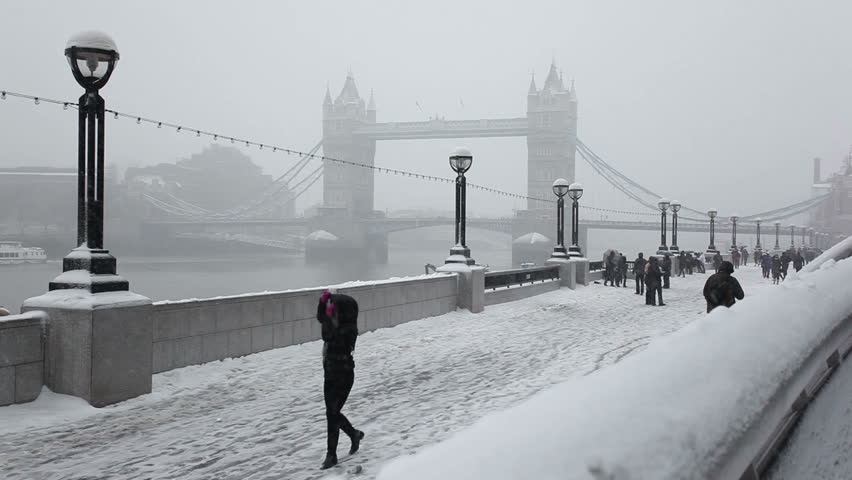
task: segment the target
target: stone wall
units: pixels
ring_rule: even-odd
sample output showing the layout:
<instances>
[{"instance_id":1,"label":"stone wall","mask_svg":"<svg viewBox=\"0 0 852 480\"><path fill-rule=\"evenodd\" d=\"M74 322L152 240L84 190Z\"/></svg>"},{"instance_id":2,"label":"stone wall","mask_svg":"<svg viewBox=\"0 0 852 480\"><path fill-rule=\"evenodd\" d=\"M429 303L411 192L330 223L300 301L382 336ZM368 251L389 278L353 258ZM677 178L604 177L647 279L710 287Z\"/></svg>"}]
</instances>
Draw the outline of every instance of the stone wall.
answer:
<instances>
[{"instance_id":1,"label":"stone wall","mask_svg":"<svg viewBox=\"0 0 852 480\"><path fill-rule=\"evenodd\" d=\"M33 401L39 396L43 383L44 361L44 335L47 315L42 312L30 312L19 315L0 317L0 406Z\"/></svg>"},{"instance_id":2,"label":"stone wall","mask_svg":"<svg viewBox=\"0 0 852 480\"><path fill-rule=\"evenodd\" d=\"M181 367L250 354L320 339L320 325L316 319L317 301L323 289L318 288L287 292L256 294L201 300L155 303L153 317L153 372L157 373ZM358 301L360 310L358 324L360 333L428 317L442 315L456 309L458 294L456 275L436 275L427 277L370 283L356 286L339 288L338 292L350 295Z\"/></svg>"}]
</instances>

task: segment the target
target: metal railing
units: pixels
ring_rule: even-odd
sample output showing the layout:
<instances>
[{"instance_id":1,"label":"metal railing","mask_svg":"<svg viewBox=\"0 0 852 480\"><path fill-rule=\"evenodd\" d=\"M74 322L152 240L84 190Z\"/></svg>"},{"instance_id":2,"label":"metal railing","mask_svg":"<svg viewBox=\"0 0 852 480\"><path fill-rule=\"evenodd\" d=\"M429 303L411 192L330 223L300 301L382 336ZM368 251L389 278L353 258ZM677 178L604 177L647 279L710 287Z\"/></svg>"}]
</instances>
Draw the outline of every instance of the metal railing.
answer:
<instances>
[{"instance_id":1,"label":"metal railing","mask_svg":"<svg viewBox=\"0 0 852 480\"><path fill-rule=\"evenodd\" d=\"M592 271L599 271L604 270L604 262L602 261L595 261L589 263L589 270Z\"/></svg>"},{"instance_id":2,"label":"metal railing","mask_svg":"<svg viewBox=\"0 0 852 480\"><path fill-rule=\"evenodd\" d=\"M543 266L530 268L495 271L485 273L484 281L486 290L495 290L502 287L508 288L514 286L519 286L550 281L559 280L559 266Z\"/></svg>"}]
</instances>

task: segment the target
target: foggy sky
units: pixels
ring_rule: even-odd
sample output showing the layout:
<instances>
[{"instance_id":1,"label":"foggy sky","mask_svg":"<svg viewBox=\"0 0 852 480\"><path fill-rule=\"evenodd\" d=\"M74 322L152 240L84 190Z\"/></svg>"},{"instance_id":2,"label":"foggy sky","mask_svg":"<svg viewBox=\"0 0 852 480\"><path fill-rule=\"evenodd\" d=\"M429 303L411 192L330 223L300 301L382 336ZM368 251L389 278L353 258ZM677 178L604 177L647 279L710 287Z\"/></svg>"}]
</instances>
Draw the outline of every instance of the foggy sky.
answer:
<instances>
[{"instance_id":1,"label":"foggy sky","mask_svg":"<svg viewBox=\"0 0 852 480\"><path fill-rule=\"evenodd\" d=\"M792 203L809 196L812 157L822 156L824 174L837 169L852 142L852 6L848 2L728 1L515 2L438 0L423 2L384 1L328 2L145 1L5 2L0 20L0 89L74 101L81 94L62 55L66 41L76 31L99 28L114 37L122 57L103 95L108 108L307 151L321 136L321 105L327 82L336 97L350 68L363 97L375 90L378 122L423 120L437 113L449 119L524 117L531 70L541 85L552 59L576 84L579 100L578 136L606 160L642 184L694 208L718 207L723 216L737 210L743 215ZM469 181L520 193L526 190L526 141L521 138L379 142L376 165L450 177L446 154L457 144L467 144L476 156ZM8 99L0 103L0 166L39 165L76 166L76 116L55 106ZM107 162L122 167L174 161L199 151L213 141L120 119L107 122ZM377 175L376 209L430 206L452 208L452 186ZM639 209L593 174L578 156L577 179L586 186L585 203L601 207ZM473 192L469 200L471 211L492 215L508 214L526 203ZM281 173L296 160L292 157L245 149L269 174ZM320 200L320 183L298 208Z\"/></svg>"}]
</instances>

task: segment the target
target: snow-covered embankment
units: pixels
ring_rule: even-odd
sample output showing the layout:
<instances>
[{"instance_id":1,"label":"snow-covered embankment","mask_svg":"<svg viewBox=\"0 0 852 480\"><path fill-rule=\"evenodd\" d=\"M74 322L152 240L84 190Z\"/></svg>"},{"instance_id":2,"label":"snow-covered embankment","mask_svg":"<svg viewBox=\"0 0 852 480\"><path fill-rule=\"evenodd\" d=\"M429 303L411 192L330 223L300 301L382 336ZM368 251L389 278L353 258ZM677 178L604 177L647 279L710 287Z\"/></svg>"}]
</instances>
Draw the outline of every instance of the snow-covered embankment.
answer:
<instances>
[{"instance_id":1,"label":"snow-covered embankment","mask_svg":"<svg viewBox=\"0 0 852 480\"><path fill-rule=\"evenodd\" d=\"M828 259L815 271L791 275L781 286L737 304L733 309L720 309L664 339L654 342L648 349L594 375L570 380L543 392L516 407L490 415L446 441L427 448L417 454L396 459L385 466L377 479L532 479L713 478L741 450L743 438L747 438L788 383L820 347L844 325L852 310L852 259Z\"/></svg>"}]
</instances>

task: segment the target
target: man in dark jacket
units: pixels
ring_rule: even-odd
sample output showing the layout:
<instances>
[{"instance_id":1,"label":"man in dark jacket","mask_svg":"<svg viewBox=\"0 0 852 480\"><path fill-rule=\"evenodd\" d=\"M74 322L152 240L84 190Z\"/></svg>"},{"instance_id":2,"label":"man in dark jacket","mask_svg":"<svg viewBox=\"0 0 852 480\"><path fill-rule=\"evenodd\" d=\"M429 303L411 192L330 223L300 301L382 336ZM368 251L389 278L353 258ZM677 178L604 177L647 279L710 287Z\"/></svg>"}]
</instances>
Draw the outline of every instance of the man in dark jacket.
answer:
<instances>
[{"instance_id":1,"label":"man in dark jacket","mask_svg":"<svg viewBox=\"0 0 852 480\"><path fill-rule=\"evenodd\" d=\"M799 251L794 254L793 261L793 265L796 272L800 271L803 267L804 263L804 260L802 255Z\"/></svg>"},{"instance_id":2,"label":"man in dark jacket","mask_svg":"<svg viewBox=\"0 0 852 480\"><path fill-rule=\"evenodd\" d=\"M791 264L792 259L789 252L784 251L780 257L781 265L781 278L786 279L787 274L789 267L790 262Z\"/></svg>"},{"instance_id":3,"label":"man in dark jacket","mask_svg":"<svg viewBox=\"0 0 852 480\"><path fill-rule=\"evenodd\" d=\"M670 278L672 271L672 261L670 255L666 253L663 260L662 265L663 284L662 288L669 289L670 287Z\"/></svg>"},{"instance_id":4,"label":"man in dark jacket","mask_svg":"<svg viewBox=\"0 0 852 480\"><path fill-rule=\"evenodd\" d=\"M656 305L655 299L655 295L659 297L659 305L664 306L662 295L662 274L657 257L651 256L648 261L645 272L646 294L646 305Z\"/></svg>"},{"instance_id":5,"label":"man in dark jacket","mask_svg":"<svg viewBox=\"0 0 852 480\"><path fill-rule=\"evenodd\" d=\"M327 289L320 298L317 309L317 320L322 324L324 383L324 397L325 401L328 433L326 457L320 468L326 469L336 465L338 461L336 453L340 429L350 437L351 443L350 454L356 453L365 434L354 428L341 411L348 397L354 382L354 362L352 354L354 350L358 334L357 320L358 312L358 304L351 296L340 294L334 294Z\"/></svg>"},{"instance_id":6,"label":"man in dark jacket","mask_svg":"<svg viewBox=\"0 0 852 480\"><path fill-rule=\"evenodd\" d=\"M645 266L647 262L643 257L643 253L639 252L638 257L634 261L634 266L633 271L635 278L636 289L635 294L639 295L644 294L645 290Z\"/></svg>"},{"instance_id":7,"label":"man in dark jacket","mask_svg":"<svg viewBox=\"0 0 852 480\"><path fill-rule=\"evenodd\" d=\"M707 303L707 313L711 312L716 307L721 306L730 307L734 305L736 301L744 299L744 293L737 279L733 277L734 267L731 262L725 261L721 265L718 273L711 275L705 284L703 293Z\"/></svg>"},{"instance_id":8,"label":"man in dark jacket","mask_svg":"<svg viewBox=\"0 0 852 480\"><path fill-rule=\"evenodd\" d=\"M621 283L620 281L622 287L626 287L628 274L628 262L626 257L624 254L620 254L618 271L621 276Z\"/></svg>"},{"instance_id":9,"label":"man in dark jacket","mask_svg":"<svg viewBox=\"0 0 852 480\"><path fill-rule=\"evenodd\" d=\"M604 263L604 286L606 286L609 281L611 286L615 286L615 271L617 267L617 264L615 255L615 251L611 251L609 255L605 258Z\"/></svg>"}]
</instances>

